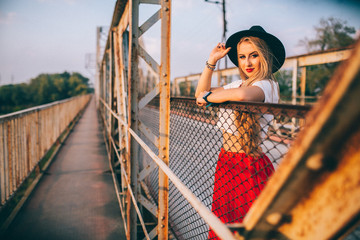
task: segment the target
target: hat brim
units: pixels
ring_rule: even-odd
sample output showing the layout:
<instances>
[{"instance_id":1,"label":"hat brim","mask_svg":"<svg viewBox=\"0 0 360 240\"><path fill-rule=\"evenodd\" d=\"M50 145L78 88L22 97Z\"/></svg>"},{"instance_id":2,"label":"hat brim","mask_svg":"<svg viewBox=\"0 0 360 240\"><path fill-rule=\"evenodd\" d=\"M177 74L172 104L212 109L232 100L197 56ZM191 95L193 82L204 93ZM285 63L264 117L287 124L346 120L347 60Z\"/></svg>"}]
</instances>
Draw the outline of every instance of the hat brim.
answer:
<instances>
[{"instance_id":1,"label":"hat brim","mask_svg":"<svg viewBox=\"0 0 360 240\"><path fill-rule=\"evenodd\" d=\"M285 49L281 41L276 37L268 33L264 32L255 31L249 30L245 30L237 32L230 36L226 42L226 48L231 47L231 49L228 53L228 55L231 61L238 67L237 45L240 40L244 37L251 36L257 37L264 40L267 44L272 52L274 59L273 57L273 61L272 72L274 73L280 69L283 64L285 60Z\"/></svg>"}]
</instances>

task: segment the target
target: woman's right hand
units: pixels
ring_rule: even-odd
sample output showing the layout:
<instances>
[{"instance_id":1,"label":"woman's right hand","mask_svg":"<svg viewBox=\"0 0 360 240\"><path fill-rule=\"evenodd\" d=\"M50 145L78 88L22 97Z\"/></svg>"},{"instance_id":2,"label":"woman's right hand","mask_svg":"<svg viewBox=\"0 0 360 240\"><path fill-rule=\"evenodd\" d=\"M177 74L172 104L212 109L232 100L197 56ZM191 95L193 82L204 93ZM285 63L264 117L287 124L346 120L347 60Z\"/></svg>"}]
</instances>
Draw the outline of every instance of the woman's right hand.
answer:
<instances>
[{"instance_id":1,"label":"woman's right hand","mask_svg":"<svg viewBox=\"0 0 360 240\"><path fill-rule=\"evenodd\" d=\"M216 47L211 51L208 62L210 64L215 65L219 59L220 60L222 58L230 51L231 47L227 48L225 48L225 43L218 43Z\"/></svg>"}]
</instances>

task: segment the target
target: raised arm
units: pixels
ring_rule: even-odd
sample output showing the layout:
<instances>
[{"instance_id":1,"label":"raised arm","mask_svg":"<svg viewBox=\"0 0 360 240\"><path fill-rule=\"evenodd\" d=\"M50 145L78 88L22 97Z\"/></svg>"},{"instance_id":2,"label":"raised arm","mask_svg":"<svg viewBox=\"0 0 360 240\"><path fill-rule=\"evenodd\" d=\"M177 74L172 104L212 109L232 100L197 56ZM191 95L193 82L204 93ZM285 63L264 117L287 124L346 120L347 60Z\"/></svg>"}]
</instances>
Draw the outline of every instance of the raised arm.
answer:
<instances>
[{"instance_id":1,"label":"raised arm","mask_svg":"<svg viewBox=\"0 0 360 240\"><path fill-rule=\"evenodd\" d=\"M257 86L250 86L248 87L235 88L227 89L222 88L212 92L207 98L208 101L214 103L220 103L228 101L253 101L260 102L264 101L265 97L264 91L259 87ZM206 91L199 93L199 95L196 101L199 106L202 106L207 104L203 97L206 93Z\"/></svg>"},{"instance_id":2,"label":"raised arm","mask_svg":"<svg viewBox=\"0 0 360 240\"><path fill-rule=\"evenodd\" d=\"M205 66L198 83L195 94L195 97L198 97L202 92L207 91L213 90L215 89L211 89L211 81L213 70L212 70L207 66ZM230 50L230 48L225 49L225 44L223 43L219 43L211 52L209 57L208 62L210 65L215 66L218 60L219 60L225 56Z\"/></svg>"}]
</instances>

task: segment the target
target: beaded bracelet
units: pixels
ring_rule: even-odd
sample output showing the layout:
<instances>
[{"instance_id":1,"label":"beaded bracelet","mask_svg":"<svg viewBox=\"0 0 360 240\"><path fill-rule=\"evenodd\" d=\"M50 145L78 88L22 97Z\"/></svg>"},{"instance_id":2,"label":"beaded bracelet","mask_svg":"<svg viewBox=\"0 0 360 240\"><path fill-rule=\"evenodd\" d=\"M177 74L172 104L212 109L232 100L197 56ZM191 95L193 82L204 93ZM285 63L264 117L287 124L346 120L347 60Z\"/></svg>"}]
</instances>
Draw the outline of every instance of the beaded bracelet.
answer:
<instances>
[{"instance_id":1,"label":"beaded bracelet","mask_svg":"<svg viewBox=\"0 0 360 240\"><path fill-rule=\"evenodd\" d=\"M211 64L207 61L206 61L208 65L212 66L213 68L214 66L215 68L216 64Z\"/></svg>"},{"instance_id":2,"label":"beaded bracelet","mask_svg":"<svg viewBox=\"0 0 360 240\"><path fill-rule=\"evenodd\" d=\"M206 63L207 68L211 70L212 71L216 70L215 69L215 67L216 65L209 64L207 60Z\"/></svg>"}]
</instances>

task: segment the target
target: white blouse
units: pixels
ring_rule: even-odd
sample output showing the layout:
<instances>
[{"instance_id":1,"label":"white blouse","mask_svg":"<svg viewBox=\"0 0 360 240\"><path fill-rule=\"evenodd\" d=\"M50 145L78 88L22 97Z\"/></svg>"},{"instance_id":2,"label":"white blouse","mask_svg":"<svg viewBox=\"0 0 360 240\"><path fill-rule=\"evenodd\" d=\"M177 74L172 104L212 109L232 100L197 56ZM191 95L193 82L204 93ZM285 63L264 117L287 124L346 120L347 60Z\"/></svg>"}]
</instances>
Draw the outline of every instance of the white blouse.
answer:
<instances>
[{"instance_id":1,"label":"white blouse","mask_svg":"<svg viewBox=\"0 0 360 240\"><path fill-rule=\"evenodd\" d=\"M221 129L229 133L236 135L240 135L234 123L236 117L232 109L227 109L221 108L218 113L219 119L216 125ZM279 90L278 83L274 81L270 80L263 80L255 82L251 85L260 87L263 91L265 96L264 103L278 103L279 99ZM262 129L261 133L261 137L264 138L268 130L268 126L273 119L273 115L269 114L263 114L259 120L260 125ZM222 87L225 89L238 88L242 84L243 80L238 80L224 86Z\"/></svg>"}]
</instances>

